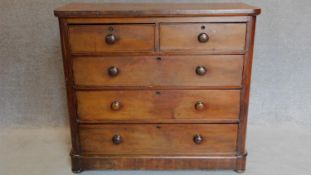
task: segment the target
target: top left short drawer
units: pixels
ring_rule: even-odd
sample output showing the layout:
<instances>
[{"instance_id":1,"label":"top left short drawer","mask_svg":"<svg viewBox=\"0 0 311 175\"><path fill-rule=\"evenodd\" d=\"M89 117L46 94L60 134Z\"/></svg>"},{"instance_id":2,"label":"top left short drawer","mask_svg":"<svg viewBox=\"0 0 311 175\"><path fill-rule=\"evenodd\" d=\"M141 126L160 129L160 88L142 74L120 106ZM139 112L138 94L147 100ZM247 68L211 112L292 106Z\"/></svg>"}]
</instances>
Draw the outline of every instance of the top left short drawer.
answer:
<instances>
[{"instance_id":1,"label":"top left short drawer","mask_svg":"<svg viewBox=\"0 0 311 175\"><path fill-rule=\"evenodd\" d=\"M69 25L69 41L71 53L76 54L82 53L83 54L92 53L115 52L132 52L136 51L145 52L150 52L154 50L155 42L155 24L121 24L117 25Z\"/></svg>"}]
</instances>

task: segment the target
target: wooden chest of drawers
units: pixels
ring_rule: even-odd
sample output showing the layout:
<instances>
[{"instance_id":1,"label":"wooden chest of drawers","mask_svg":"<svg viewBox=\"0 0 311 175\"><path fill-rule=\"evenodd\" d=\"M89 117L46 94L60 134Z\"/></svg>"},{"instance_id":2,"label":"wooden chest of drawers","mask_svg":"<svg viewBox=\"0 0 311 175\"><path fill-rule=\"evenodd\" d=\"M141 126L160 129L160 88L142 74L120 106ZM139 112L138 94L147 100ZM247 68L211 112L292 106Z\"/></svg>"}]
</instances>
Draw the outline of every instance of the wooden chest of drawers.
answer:
<instances>
[{"instance_id":1,"label":"wooden chest of drawers","mask_svg":"<svg viewBox=\"0 0 311 175\"><path fill-rule=\"evenodd\" d=\"M256 16L260 13L260 9L245 4L229 3L185 4L78 4L74 3L54 10L59 19L70 119L72 142L72 168L74 172L95 169L228 169L244 171L246 158L245 143L254 37Z\"/></svg>"}]
</instances>

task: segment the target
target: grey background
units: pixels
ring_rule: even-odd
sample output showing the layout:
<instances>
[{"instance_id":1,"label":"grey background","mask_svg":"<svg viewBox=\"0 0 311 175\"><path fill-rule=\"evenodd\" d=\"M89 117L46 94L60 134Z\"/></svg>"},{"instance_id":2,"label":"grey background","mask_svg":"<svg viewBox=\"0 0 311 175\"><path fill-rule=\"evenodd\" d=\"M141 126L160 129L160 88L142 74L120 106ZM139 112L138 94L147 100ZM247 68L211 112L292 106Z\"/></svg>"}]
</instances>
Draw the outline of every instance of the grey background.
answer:
<instances>
[{"instance_id":1,"label":"grey background","mask_svg":"<svg viewBox=\"0 0 311 175\"><path fill-rule=\"evenodd\" d=\"M0 0L0 7L0 105L0 127L35 127L58 126L68 126L63 71L57 18L53 14L53 9L61 5L72 1L50 0ZM311 1L307 0L271 0L267 1L245 0L227 0L223 2L245 2L262 8L262 13L258 18L255 45L255 50L249 116L249 123L268 125L295 124L307 127L311 127L311 89L311 71L309 67L311 63L311 31L311 15L310 11ZM143 0L139 1L109 1L112 2L174 2L172 1L160 1ZM78 2L110 2L108 1L93 1L79 0ZM191 2L213 2L211 1L197 1ZM188 1L174 1L178 2L190 2Z\"/></svg>"},{"instance_id":2,"label":"grey background","mask_svg":"<svg viewBox=\"0 0 311 175\"><path fill-rule=\"evenodd\" d=\"M0 127L36 127L59 126L68 126L63 70L60 46L58 23L57 19L53 14L53 9L63 4L74 1L50 0L0 0L0 7L0 105ZM249 123L254 124L273 125L294 124L304 127L311 127L311 89L311 71L309 67L311 63L311 31L311 15L310 11L311 1L307 0L271 0L267 1L245 0L227 0L223 2L245 2L262 8L262 13L258 18L255 45L255 50L249 116ZM174 2L172 1L160 1L143 0L139 1L109 1L112 2ZM110 2L108 1L93 1L79 0L78 2ZM211 1L197 1L191 2L213 2ZM188 1L174 1L178 2L190 2Z\"/></svg>"},{"instance_id":3,"label":"grey background","mask_svg":"<svg viewBox=\"0 0 311 175\"><path fill-rule=\"evenodd\" d=\"M51 0L0 0L0 156L0 174L12 175L21 174L62 174L60 175L71 174L69 157L70 143L66 105L65 88L57 19L53 15L53 9L61 5L73 1ZM246 175L291 175L295 174L304 175L309 175L311 171L311 151L311 115L311 71L309 67L311 63L311 21L311 0L226 0L222 2L244 2L262 7L262 14L258 17L250 104L249 117L248 142L247 146L249 152ZM173 174L186 175L190 174L205 175L237 175L230 171L134 171L96 171L84 173L90 175L104 174L119 175L140 174L166 175ZM173 2L171 1L160 1L143 0L139 1L109 1L112 2ZM108 1L93 1L79 0L79 2L110 2ZM196 1L190 2L211 2L211 1ZM191 1L178 1L174 2L187 2Z\"/></svg>"}]
</instances>

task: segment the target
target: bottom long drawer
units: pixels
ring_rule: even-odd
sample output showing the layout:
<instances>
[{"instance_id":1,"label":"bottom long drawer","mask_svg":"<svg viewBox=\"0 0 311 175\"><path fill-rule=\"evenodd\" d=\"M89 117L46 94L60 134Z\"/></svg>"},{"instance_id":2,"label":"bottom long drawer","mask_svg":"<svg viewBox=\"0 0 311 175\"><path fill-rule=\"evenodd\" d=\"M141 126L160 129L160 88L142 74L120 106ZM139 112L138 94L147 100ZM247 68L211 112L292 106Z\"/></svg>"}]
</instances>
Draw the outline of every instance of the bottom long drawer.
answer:
<instances>
[{"instance_id":1,"label":"bottom long drawer","mask_svg":"<svg viewBox=\"0 0 311 175\"><path fill-rule=\"evenodd\" d=\"M81 148L83 154L107 154L111 155L120 154L165 154L169 155L178 154L182 154L187 155L192 154L234 154L236 150L237 130L237 125L233 124L120 124L116 125L114 124L110 125L81 125L79 129Z\"/></svg>"}]
</instances>

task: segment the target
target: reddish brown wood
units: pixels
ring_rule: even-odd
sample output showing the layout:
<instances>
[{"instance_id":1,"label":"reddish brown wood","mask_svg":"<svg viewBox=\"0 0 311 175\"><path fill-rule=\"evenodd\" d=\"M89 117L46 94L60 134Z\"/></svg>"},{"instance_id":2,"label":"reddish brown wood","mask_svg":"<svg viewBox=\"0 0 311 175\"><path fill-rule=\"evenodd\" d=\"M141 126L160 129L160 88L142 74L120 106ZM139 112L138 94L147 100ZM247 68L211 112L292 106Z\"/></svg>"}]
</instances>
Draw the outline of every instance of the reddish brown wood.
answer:
<instances>
[{"instance_id":1,"label":"reddish brown wood","mask_svg":"<svg viewBox=\"0 0 311 175\"><path fill-rule=\"evenodd\" d=\"M181 50L189 50L193 51L200 50L220 52L231 51L241 51L245 49L245 45L246 25L245 23L208 23L168 23L160 25L160 46L161 50L167 51L168 50L172 51ZM200 42L199 34L207 35L208 40L204 42Z\"/></svg>"},{"instance_id":2,"label":"reddish brown wood","mask_svg":"<svg viewBox=\"0 0 311 175\"><path fill-rule=\"evenodd\" d=\"M250 18L250 20L248 24L248 29L247 43L249 52L245 55L244 61L243 80L243 85L241 93L241 99L240 120L238 136L238 146L237 151L238 155L247 155L246 148L245 150L246 138L247 121L248 117L248 106L249 104L250 86L252 69L253 55L254 40L256 24L256 17L252 17L254 18ZM242 160L237 162L237 169L243 171L245 170L246 162L246 156L242 156L245 158Z\"/></svg>"},{"instance_id":3,"label":"reddish brown wood","mask_svg":"<svg viewBox=\"0 0 311 175\"><path fill-rule=\"evenodd\" d=\"M59 17L70 122L72 141L72 169L75 173L90 169L231 169L240 172L245 170L246 158L245 144L247 120L256 17L260 12L259 8L239 3L171 4L81 4L73 3L55 10L55 14Z\"/></svg>"},{"instance_id":4,"label":"reddish brown wood","mask_svg":"<svg viewBox=\"0 0 311 175\"><path fill-rule=\"evenodd\" d=\"M155 30L153 24L137 24L119 25L111 24L109 25L73 25L69 27L69 37L71 48L71 52L75 54L78 53L82 53L95 52L93 53L102 52L113 52L136 51L154 51L154 36ZM109 40L109 35L116 39Z\"/></svg>"},{"instance_id":5,"label":"reddish brown wood","mask_svg":"<svg viewBox=\"0 0 311 175\"><path fill-rule=\"evenodd\" d=\"M76 122L76 115L77 113L76 108L76 104L75 93L73 88L72 67L72 62L68 46L68 27L66 19L59 19L59 21L60 33L62 50L63 62L65 79L67 95L67 101L69 116L70 125L71 131L72 151L73 154L79 154L80 150L79 149L79 147L78 128L77 129L78 125Z\"/></svg>"},{"instance_id":6,"label":"reddish brown wood","mask_svg":"<svg viewBox=\"0 0 311 175\"><path fill-rule=\"evenodd\" d=\"M124 120L149 120L150 122L153 120L161 121L161 119L171 120L180 119L190 119L192 121L205 119L218 120L224 119L231 120L238 119L240 108L240 90L178 90L180 91L172 90L144 90L142 91L138 90L136 91L78 91L77 94L79 120L86 121L114 120L122 122ZM195 110L195 104L200 101L205 103L204 109L200 110ZM115 110L111 109L111 105L116 101L120 102L120 110Z\"/></svg>"},{"instance_id":7,"label":"reddish brown wood","mask_svg":"<svg viewBox=\"0 0 311 175\"><path fill-rule=\"evenodd\" d=\"M100 169L107 170L111 169L116 170L126 170L130 169L137 170L188 170L192 169L201 170L218 170L216 169L232 170L236 168L236 163L239 158L235 156L181 156L157 156L153 155L149 156L144 155L138 156L126 156L122 155L118 156L98 156L80 156L79 160L83 169L88 170Z\"/></svg>"},{"instance_id":8,"label":"reddish brown wood","mask_svg":"<svg viewBox=\"0 0 311 175\"><path fill-rule=\"evenodd\" d=\"M256 7L241 3L164 3L128 3L126 4L118 3L100 4L84 3L72 3L65 6L59 8L54 11L54 14L59 17L121 17L144 16L193 16L235 16L256 15L260 14L260 9Z\"/></svg>"},{"instance_id":9,"label":"reddish brown wood","mask_svg":"<svg viewBox=\"0 0 311 175\"><path fill-rule=\"evenodd\" d=\"M202 124L180 124L176 125L172 124L147 124L143 125L137 124L120 124L118 125L84 125L80 126L80 130L81 150L83 155L94 154L121 155L188 155L215 155L219 154L226 155L235 155L236 147L237 125L222 125L212 124L208 125ZM202 135L203 139L202 144L196 144L193 140L195 135ZM118 144L114 144L112 138L116 135L122 137L122 143Z\"/></svg>"},{"instance_id":10,"label":"reddish brown wood","mask_svg":"<svg viewBox=\"0 0 311 175\"><path fill-rule=\"evenodd\" d=\"M90 86L152 86L156 85L161 86L212 86L234 86L239 87L241 86L243 65L243 56L236 55L220 56L164 56L152 57L146 56L128 57L124 56L110 57L78 57L73 60L73 66L75 81L75 85ZM119 75L112 77L107 73L108 69L112 66L117 67L120 71ZM203 76L198 76L196 73L197 66L205 66L208 72Z\"/></svg>"}]
</instances>

